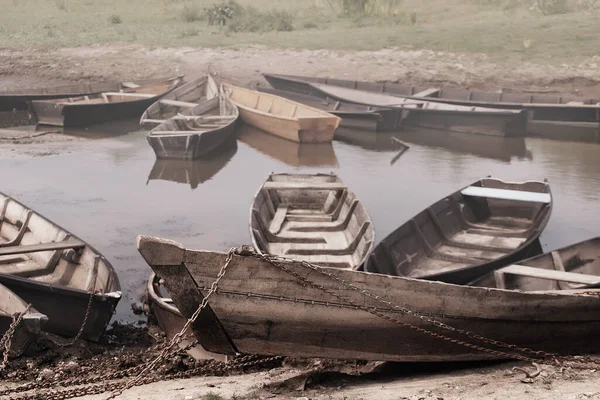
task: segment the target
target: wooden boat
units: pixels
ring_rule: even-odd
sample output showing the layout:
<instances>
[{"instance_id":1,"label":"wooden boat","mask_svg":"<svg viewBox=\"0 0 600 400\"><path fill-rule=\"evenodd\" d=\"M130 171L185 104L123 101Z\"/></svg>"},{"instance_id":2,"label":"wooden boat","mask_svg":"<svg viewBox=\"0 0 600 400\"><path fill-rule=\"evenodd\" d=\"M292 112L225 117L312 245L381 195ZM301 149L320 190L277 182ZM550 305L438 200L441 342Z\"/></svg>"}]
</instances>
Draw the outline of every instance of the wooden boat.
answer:
<instances>
[{"instance_id":1,"label":"wooden boat","mask_svg":"<svg viewBox=\"0 0 600 400\"><path fill-rule=\"evenodd\" d=\"M372 132L346 128L341 128L336 131L335 140L341 142L367 150L378 152L397 152L405 147L397 141L393 140L399 133L379 132Z\"/></svg>"},{"instance_id":2,"label":"wooden boat","mask_svg":"<svg viewBox=\"0 0 600 400\"><path fill-rule=\"evenodd\" d=\"M117 82L107 82L105 83L74 84L49 87L20 89L0 92L0 111L24 110L28 110L28 102L35 100L46 100L98 94L104 92L118 91L123 88L130 85L126 82L121 83Z\"/></svg>"},{"instance_id":3,"label":"wooden boat","mask_svg":"<svg viewBox=\"0 0 600 400\"><path fill-rule=\"evenodd\" d=\"M121 297L119 280L110 263L97 251L84 241L13 199L0 193L0 261L2 268L0 275L0 282L41 313L45 314L49 320L43 327L45 331L64 336L75 337L84 324L84 329L81 337L96 342L105 330Z\"/></svg>"},{"instance_id":4,"label":"wooden boat","mask_svg":"<svg viewBox=\"0 0 600 400\"><path fill-rule=\"evenodd\" d=\"M238 107L242 120L248 124L285 139L303 143L310 143L331 142L335 131L342 120L338 117L317 109L276 96L226 84L222 84L225 92Z\"/></svg>"},{"instance_id":5,"label":"wooden boat","mask_svg":"<svg viewBox=\"0 0 600 400\"><path fill-rule=\"evenodd\" d=\"M192 190L196 189L199 185L212 179L229 163L237 151L237 141L233 138L215 152L206 157L195 160L174 160L156 159L148 178L147 183L152 180L158 180L169 181L189 185Z\"/></svg>"},{"instance_id":6,"label":"wooden boat","mask_svg":"<svg viewBox=\"0 0 600 400\"><path fill-rule=\"evenodd\" d=\"M600 342L596 339L600 334L600 289L564 290L510 290L485 287L463 286L440 282L325 267L311 267L296 261L272 263L251 252L243 251L233 256L208 303L193 326L194 335L207 350L227 354L240 353L297 357L411 362L456 361L509 358L519 350L500 347L471 338L455 329L460 329L512 345L561 354L586 354L600 352ZM210 251L190 250L173 241L141 236L137 243L140 253L155 272L164 278L167 290L184 317L191 317L226 263L227 254ZM490 353L431 336L429 332L510 354ZM433 321L449 325L450 329L434 325ZM406 310L418 315L407 315Z\"/></svg>"},{"instance_id":7,"label":"wooden boat","mask_svg":"<svg viewBox=\"0 0 600 400\"><path fill-rule=\"evenodd\" d=\"M153 124L161 124L183 112L200 104L205 101L219 96L219 89L217 84L210 74L207 74L183 84L173 90L149 106L142 115L140 121L140 125Z\"/></svg>"},{"instance_id":8,"label":"wooden boat","mask_svg":"<svg viewBox=\"0 0 600 400\"><path fill-rule=\"evenodd\" d=\"M366 106L333 99L328 97L321 97L301 94L289 91L273 89L271 88L259 87L258 91L281 97L315 108L328 112L341 118L340 127L378 132L379 131L394 131L398 130L403 119L403 110L395 108L389 108Z\"/></svg>"},{"instance_id":9,"label":"wooden boat","mask_svg":"<svg viewBox=\"0 0 600 400\"><path fill-rule=\"evenodd\" d=\"M437 88L427 87L417 87L400 83L386 82L370 82L286 75L264 74L265 78L274 87L282 90L299 91L303 82L318 83L378 93L382 93L414 99L460 105L493 108L524 109L528 111L528 120L553 121L594 122L598 123L600 119L598 111L600 99L596 98L588 99L553 94L537 93L516 93L499 91L483 91L444 87Z\"/></svg>"},{"instance_id":10,"label":"wooden boat","mask_svg":"<svg viewBox=\"0 0 600 400\"><path fill-rule=\"evenodd\" d=\"M161 279L156 274L152 273L148 282L147 289L150 306L152 312L156 318L160 327L165 333L168 339L172 339L176 335L183 329L187 321L181 314L167 294ZM226 362L228 357L225 355L218 354L207 351L199 344L186 351L190 356L197 360L211 359ZM183 339L179 344L182 349L190 345L194 339L192 331L188 328Z\"/></svg>"},{"instance_id":11,"label":"wooden boat","mask_svg":"<svg viewBox=\"0 0 600 400\"><path fill-rule=\"evenodd\" d=\"M332 143L301 143L289 141L268 133L252 126L243 123L237 131L237 136L240 142L242 142L263 154L290 166L297 167L303 166L312 167L338 167L339 165Z\"/></svg>"},{"instance_id":12,"label":"wooden boat","mask_svg":"<svg viewBox=\"0 0 600 400\"><path fill-rule=\"evenodd\" d=\"M177 87L181 83L182 77L167 79L158 79L128 83L117 91L107 91L97 94L57 99L35 100L30 102L31 109L36 118L38 124L68 127L76 126L80 127L93 125L106 122L130 118L137 118L152 104L157 100Z\"/></svg>"},{"instance_id":13,"label":"wooden boat","mask_svg":"<svg viewBox=\"0 0 600 400\"><path fill-rule=\"evenodd\" d=\"M332 85L299 81L281 83L281 79L271 79L270 75L265 75L266 79L276 88L288 90L294 90L299 93L306 94L374 107L395 108L402 108L404 112L401 122L398 126L415 126L448 130L460 132L500 136L524 136L526 127L526 113L521 110L468 106L429 101L422 99L413 99L382 93L377 93Z\"/></svg>"},{"instance_id":14,"label":"wooden boat","mask_svg":"<svg viewBox=\"0 0 600 400\"><path fill-rule=\"evenodd\" d=\"M600 288L600 237L596 237L535 257L496 270L474 280L468 285L486 287L495 287L501 289L532 291L570 290L579 289Z\"/></svg>"},{"instance_id":15,"label":"wooden boat","mask_svg":"<svg viewBox=\"0 0 600 400\"><path fill-rule=\"evenodd\" d=\"M47 316L38 312L33 308L27 309L27 304L13 292L5 286L0 284L0 338L4 339L4 337L13 322L13 316L17 313L23 314L21 321L17 326L11 338L11 343L9 353L9 357L17 357L23 354L27 349L31 343L35 341L42 327L48 320ZM4 353L4 343L1 348L0 353Z\"/></svg>"},{"instance_id":16,"label":"wooden boat","mask_svg":"<svg viewBox=\"0 0 600 400\"><path fill-rule=\"evenodd\" d=\"M356 269L361 265L373 247L375 233L371 219L363 205L352 191L335 174L318 174L314 175L296 174L271 174L255 196L250 211L250 233L253 245L262 253L287 257L296 260L306 261L323 266L330 266L346 269Z\"/></svg>"},{"instance_id":17,"label":"wooden boat","mask_svg":"<svg viewBox=\"0 0 600 400\"><path fill-rule=\"evenodd\" d=\"M367 272L464 284L481 275L524 258L541 253L541 246L538 240L550 217L552 208L552 199L549 183L534 181L512 183L486 177L438 201L395 230L378 244L365 262L364 268Z\"/></svg>"},{"instance_id":18,"label":"wooden boat","mask_svg":"<svg viewBox=\"0 0 600 400\"><path fill-rule=\"evenodd\" d=\"M221 94L167 120L151 130L147 137L148 142L153 149L157 158L176 159L196 159L208 155L224 144L229 139L235 136L236 123L239 116L238 109L226 95Z\"/></svg>"}]
</instances>

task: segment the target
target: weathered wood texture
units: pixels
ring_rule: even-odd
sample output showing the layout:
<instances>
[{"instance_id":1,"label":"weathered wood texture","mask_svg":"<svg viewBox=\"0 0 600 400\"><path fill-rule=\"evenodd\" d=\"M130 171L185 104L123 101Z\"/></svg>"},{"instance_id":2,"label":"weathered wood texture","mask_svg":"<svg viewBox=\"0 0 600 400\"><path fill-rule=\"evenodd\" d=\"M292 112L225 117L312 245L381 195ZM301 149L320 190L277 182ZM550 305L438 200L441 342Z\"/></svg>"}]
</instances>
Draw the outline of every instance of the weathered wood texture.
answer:
<instances>
[{"instance_id":1,"label":"weathered wood texture","mask_svg":"<svg viewBox=\"0 0 600 400\"><path fill-rule=\"evenodd\" d=\"M30 308L23 316L21 321L14 333L12 337L9 353L9 357L18 357L26 350L32 342L34 342L42 327L48 320L47 316L38 312L35 308ZM12 322L12 316L16 313L23 313L27 308L27 304L13 292L5 286L0 284L0 338L4 335L9 328Z\"/></svg>"},{"instance_id":2,"label":"weathered wood texture","mask_svg":"<svg viewBox=\"0 0 600 400\"><path fill-rule=\"evenodd\" d=\"M238 106L242 120L248 124L288 140L303 143L312 143L331 142L335 132L342 120L336 116L315 108L311 107L276 96L226 84L223 84L224 89L233 102Z\"/></svg>"},{"instance_id":3,"label":"weathered wood texture","mask_svg":"<svg viewBox=\"0 0 600 400\"><path fill-rule=\"evenodd\" d=\"M148 134L147 139L158 158L189 160L196 159L206 156L215 151L235 135L236 124L239 116L238 109L226 95L221 94L216 97L203 101L196 106L183 111L180 115L186 117L198 117L193 119L181 118L171 118L157 126ZM204 118L222 116L221 120L210 119L211 123L209 126Z\"/></svg>"},{"instance_id":4,"label":"weathered wood texture","mask_svg":"<svg viewBox=\"0 0 600 400\"><path fill-rule=\"evenodd\" d=\"M291 259L307 261L317 265L351 269L356 269L363 263L368 253L372 250L375 233L372 221L366 210L355 194L335 174L271 174L255 195L250 211L250 233L253 245L263 253L286 257Z\"/></svg>"},{"instance_id":5,"label":"weathered wood texture","mask_svg":"<svg viewBox=\"0 0 600 400\"><path fill-rule=\"evenodd\" d=\"M246 256L234 256L209 304L236 347L241 353L286 356L401 361L443 361L488 359L502 357L448 342L380 318L356 306L374 308L402 322L467 341L473 341L458 333L437 327L421 319L405 315L296 262L285 263L286 267L300 276L341 296L341 300L311 285L304 284L294 276L265 261ZM445 283L330 268L322 268L328 273L374 295L410 310L424 314L457 328L466 329L489 338L520 346L565 354L586 354L600 351L600 343L595 339L600 333L600 291L586 296L576 291L560 292L528 292L453 285ZM153 248L165 248L160 239L144 237L138 241L138 248L146 260L157 273L186 274L194 279L185 281L187 286L179 286L179 280L172 283L166 278L167 288L173 296L197 289L205 293L225 263L226 255L214 252L186 250L183 256L184 268L165 266L152 256Z\"/></svg>"},{"instance_id":6,"label":"weathered wood texture","mask_svg":"<svg viewBox=\"0 0 600 400\"><path fill-rule=\"evenodd\" d=\"M537 255L540 250L538 239L550 217L552 206L550 188L547 183L532 181L521 183L511 183L489 178L481 180L440 200L412 218L381 241L369 256L365 264L365 271L376 273L444 281L454 283L465 283L480 275L530 256ZM476 196L468 196L474 190L469 187L490 189L489 198L478 192ZM543 201L521 201L529 198L522 193L532 192ZM496 199L498 191L503 194L504 199ZM512 200L508 194L513 194Z\"/></svg>"},{"instance_id":7,"label":"weathered wood texture","mask_svg":"<svg viewBox=\"0 0 600 400\"><path fill-rule=\"evenodd\" d=\"M69 337L77 334L82 324L91 294L95 292L90 310L90 314L85 326L83 337L92 340L98 340L104 331L121 296L119 280L112 266L99 252L67 231L11 198L0 193L0 247L5 255L0 255L0 282L9 288L26 302L31 304L40 312L48 316L49 320L44 326L44 330ZM29 248L32 252L23 253Z\"/></svg>"},{"instance_id":8,"label":"weathered wood texture","mask_svg":"<svg viewBox=\"0 0 600 400\"><path fill-rule=\"evenodd\" d=\"M183 79L179 78L158 79L136 82L136 87L127 87L122 85L116 92L123 91L123 96L113 95L108 96L104 93L94 94L83 96L56 99L36 100L30 102L31 109L36 118L38 124L68 127L82 127L129 118L137 118L154 102L177 87ZM142 95L150 96L139 97Z\"/></svg>"}]
</instances>

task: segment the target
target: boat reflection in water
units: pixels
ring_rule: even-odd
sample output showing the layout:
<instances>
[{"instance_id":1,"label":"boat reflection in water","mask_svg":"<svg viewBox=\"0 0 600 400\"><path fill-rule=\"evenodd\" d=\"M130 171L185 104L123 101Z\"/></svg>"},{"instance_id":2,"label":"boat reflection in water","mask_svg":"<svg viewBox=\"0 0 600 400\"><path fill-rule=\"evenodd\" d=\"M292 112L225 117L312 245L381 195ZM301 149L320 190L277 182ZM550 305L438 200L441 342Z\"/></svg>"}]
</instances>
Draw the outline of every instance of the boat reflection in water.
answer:
<instances>
[{"instance_id":1,"label":"boat reflection in water","mask_svg":"<svg viewBox=\"0 0 600 400\"><path fill-rule=\"evenodd\" d=\"M61 130L66 135L90 139L100 139L123 136L133 132L140 131L139 119L130 119L114 121L94 125L87 127L66 127L68 128L45 125L38 124L37 129L38 131L49 130Z\"/></svg>"},{"instance_id":2,"label":"boat reflection in water","mask_svg":"<svg viewBox=\"0 0 600 400\"><path fill-rule=\"evenodd\" d=\"M369 150L382 152L387 151L398 151L402 148L401 144L392 140L393 136L404 142L430 147L442 148L455 153L464 154L469 154L484 158L510 162L512 158L532 160L534 155L527 149L525 139L521 137L510 138L469 134L432 129L416 128L408 128L393 134L370 132L347 129L338 129L335 139Z\"/></svg>"},{"instance_id":3,"label":"boat reflection in water","mask_svg":"<svg viewBox=\"0 0 600 400\"><path fill-rule=\"evenodd\" d=\"M195 160L176 160L156 159L153 167L148 178L147 185L150 180L165 180L185 184L189 184L192 190L196 189L199 185L211 179L229 163L237 151L237 142L234 137L223 144L219 149L208 156Z\"/></svg>"},{"instance_id":4,"label":"boat reflection in water","mask_svg":"<svg viewBox=\"0 0 600 400\"><path fill-rule=\"evenodd\" d=\"M283 139L246 124L242 124L238 130L238 139L249 146L266 155L277 160L294 167L302 166L313 167L339 167L332 143L299 143Z\"/></svg>"}]
</instances>

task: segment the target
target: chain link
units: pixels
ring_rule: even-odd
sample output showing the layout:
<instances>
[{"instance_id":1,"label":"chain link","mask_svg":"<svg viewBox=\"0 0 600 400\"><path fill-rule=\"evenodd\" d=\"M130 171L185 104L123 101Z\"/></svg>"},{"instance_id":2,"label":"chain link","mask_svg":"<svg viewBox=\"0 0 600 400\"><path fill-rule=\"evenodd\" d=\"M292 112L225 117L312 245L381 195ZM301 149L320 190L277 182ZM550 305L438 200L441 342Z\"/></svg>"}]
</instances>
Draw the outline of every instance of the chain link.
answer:
<instances>
[{"instance_id":1,"label":"chain link","mask_svg":"<svg viewBox=\"0 0 600 400\"><path fill-rule=\"evenodd\" d=\"M0 340L0 347L4 346L3 356L3 360L0 366L0 371L3 371L8 363L8 360L13 337L15 333L17 328L21 321L24 315L28 313L31 308L31 304L28 304L23 312L18 312L13 314L11 323L9 327Z\"/></svg>"}]
</instances>

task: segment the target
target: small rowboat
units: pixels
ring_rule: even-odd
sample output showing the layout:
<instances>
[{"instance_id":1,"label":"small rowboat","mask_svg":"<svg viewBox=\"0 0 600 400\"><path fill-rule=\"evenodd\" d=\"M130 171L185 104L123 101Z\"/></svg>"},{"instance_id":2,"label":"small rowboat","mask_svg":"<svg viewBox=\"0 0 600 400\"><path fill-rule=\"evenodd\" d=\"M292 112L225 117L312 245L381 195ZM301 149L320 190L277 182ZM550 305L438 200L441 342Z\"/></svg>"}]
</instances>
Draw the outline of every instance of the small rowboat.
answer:
<instances>
[{"instance_id":1,"label":"small rowboat","mask_svg":"<svg viewBox=\"0 0 600 400\"><path fill-rule=\"evenodd\" d=\"M156 274L152 273L148 282L147 289L150 306L152 312L156 318L160 327L167 336L168 339L172 339L176 335L181 332L187 321L181 314L167 294L161 279ZM197 360L213 359L225 362L227 361L227 356L206 351L199 344L186 351L190 356ZM189 346L194 339L193 332L189 328L184 334L185 338L178 344L182 348Z\"/></svg>"},{"instance_id":2,"label":"small rowboat","mask_svg":"<svg viewBox=\"0 0 600 400\"><path fill-rule=\"evenodd\" d=\"M191 160L205 156L214 151L235 135L235 129L239 114L238 109L225 94L220 95L205 101L167 120L148 133L147 140L158 158Z\"/></svg>"},{"instance_id":3,"label":"small rowboat","mask_svg":"<svg viewBox=\"0 0 600 400\"><path fill-rule=\"evenodd\" d=\"M45 331L68 337L75 337L83 326L82 338L94 341L99 340L110 320L121 297L119 280L110 263L97 251L84 241L13 199L0 193L0 263L2 267L0 273L0 282L41 313L45 314L49 320L43 327Z\"/></svg>"},{"instance_id":4,"label":"small rowboat","mask_svg":"<svg viewBox=\"0 0 600 400\"><path fill-rule=\"evenodd\" d=\"M297 142L304 143L331 142L341 121L339 117L315 108L309 107L302 104L269 94L234 86L229 84L223 84L224 91L238 107L242 120L248 124L280 137Z\"/></svg>"},{"instance_id":5,"label":"small rowboat","mask_svg":"<svg viewBox=\"0 0 600 400\"><path fill-rule=\"evenodd\" d=\"M173 117L208 100L218 97L219 93L219 88L210 73L183 84L161 98L149 106L143 114L140 120L140 125L153 124L160 124Z\"/></svg>"},{"instance_id":6,"label":"small rowboat","mask_svg":"<svg viewBox=\"0 0 600 400\"><path fill-rule=\"evenodd\" d=\"M440 282L333 268L312 266L296 261L275 262L246 249L234 255L226 266L227 253L186 249L177 242L142 236L137 241L138 250L155 272L164 278L166 287L183 317L190 318L204 299L218 275L221 279L198 320L193 325L194 334L205 349L225 354L237 353L297 357L413 362L433 362L515 358L519 356L531 356L523 348L566 355L582 355L600 352L600 319L600 289L544 290L544 284L519 285L519 290L508 290L513 287L506 277L506 290L493 285L481 287L456 285ZM532 277L534 268L545 274L546 281L590 282L595 287L600 279L596 246L594 262L579 270L588 274L568 273L554 274L551 259L526 271ZM472 335L478 335L489 341L478 340ZM565 262L570 258L561 253Z\"/></svg>"},{"instance_id":7,"label":"small rowboat","mask_svg":"<svg viewBox=\"0 0 600 400\"><path fill-rule=\"evenodd\" d=\"M137 118L152 104L157 100L177 87L182 81L181 77L166 79L158 79L126 83L118 90L83 96L56 99L40 100L31 101L31 109L37 120L38 124L68 127L83 127L128 118Z\"/></svg>"},{"instance_id":8,"label":"small rowboat","mask_svg":"<svg viewBox=\"0 0 600 400\"><path fill-rule=\"evenodd\" d=\"M356 196L336 175L330 174L304 175L298 174L271 174L255 196L250 212L250 229L253 245L263 253L287 257L292 259L306 261L323 266L331 266L344 269L356 269L361 265L372 248L375 234L371 219L363 205Z\"/></svg>"},{"instance_id":9,"label":"small rowboat","mask_svg":"<svg viewBox=\"0 0 600 400\"><path fill-rule=\"evenodd\" d=\"M48 319L45 315L38 312L33 308L27 309L27 304L13 292L5 286L0 284L0 337L4 340L9 338L4 336L13 322L13 317L17 313L25 313L11 336L11 342L9 356L13 357L17 357L23 354L29 346L35 340L41 329ZM4 341L0 346L0 354L4 351Z\"/></svg>"},{"instance_id":10,"label":"small rowboat","mask_svg":"<svg viewBox=\"0 0 600 400\"><path fill-rule=\"evenodd\" d=\"M367 272L464 284L481 275L519 260L541 253L541 246L538 240L550 217L552 208L552 198L549 184L545 182L531 181L520 183L511 183L487 177L440 200L405 223L378 244L365 262L364 269Z\"/></svg>"}]
</instances>

